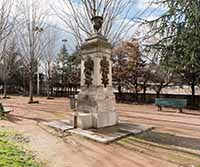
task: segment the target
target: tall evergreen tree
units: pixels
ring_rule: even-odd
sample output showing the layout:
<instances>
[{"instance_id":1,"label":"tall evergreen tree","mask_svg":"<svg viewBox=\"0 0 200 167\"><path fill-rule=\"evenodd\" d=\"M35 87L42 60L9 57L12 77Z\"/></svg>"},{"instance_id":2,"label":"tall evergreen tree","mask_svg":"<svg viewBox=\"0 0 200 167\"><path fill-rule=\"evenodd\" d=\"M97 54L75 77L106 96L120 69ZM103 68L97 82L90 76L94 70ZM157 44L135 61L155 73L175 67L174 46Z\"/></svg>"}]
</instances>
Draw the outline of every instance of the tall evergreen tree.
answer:
<instances>
[{"instance_id":1,"label":"tall evergreen tree","mask_svg":"<svg viewBox=\"0 0 200 167\"><path fill-rule=\"evenodd\" d=\"M58 80L59 87L61 87L61 94L63 97L63 92L65 87L66 87L67 76L66 72L67 74L68 58L70 56L67 49L65 44L63 44L62 49L61 47L59 54L58 52L58 57L56 61L56 68L59 79Z\"/></svg>"},{"instance_id":2,"label":"tall evergreen tree","mask_svg":"<svg viewBox=\"0 0 200 167\"><path fill-rule=\"evenodd\" d=\"M80 84L80 61L81 63L79 52L78 50L72 54L69 54L67 49L65 45L63 45L58 54L58 56L56 60L56 63L53 68L52 73L52 86L59 88L61 88L61 96L65 95L62 93L64 92L68 92L69 95L70 93L71 95L72 89L76 91Z\"/></svg>"},{"instance_id":3,"label":"tall evergreen tree","mask_svg":"<svg viewBox=\"0 0 200 167\"><path fill-rule=\"evenodd\" d=\"M161 53L160 64L165 67L172 70L177 72L184 79L182 83L186 83L191 86L192 94L192 102L195 103L194 96L195 98L195 87L198 83L200 79L200 11L200 0L163 0L158 2L163 4L166 8L166 12L162 16L155 20L148 22L151 26L151 35L159 34L160 39L150 47Z\"/></svg>"}]
</instances>

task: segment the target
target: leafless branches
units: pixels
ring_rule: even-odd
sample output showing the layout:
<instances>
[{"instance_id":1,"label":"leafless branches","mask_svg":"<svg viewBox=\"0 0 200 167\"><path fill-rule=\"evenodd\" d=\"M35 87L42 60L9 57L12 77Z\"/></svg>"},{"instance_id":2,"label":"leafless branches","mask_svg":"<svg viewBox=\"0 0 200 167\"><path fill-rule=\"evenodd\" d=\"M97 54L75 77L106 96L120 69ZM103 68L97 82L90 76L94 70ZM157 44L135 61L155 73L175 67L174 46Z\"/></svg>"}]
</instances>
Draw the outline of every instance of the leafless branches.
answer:
<instances>
[{"instance_id":1,"label":"leafless branches","mask_svg":"<svg viewBox=\"0 0 200 167\"><path fill-rule=\"evenodd\" d=\"M126 35L128 31L131 31L135 24L134 19L135 16L133 16L132 11L136 1L130 0L81 0L77 1L73 0L60 0L61 5L53 6L52 7L58 16L73 33L79 45L83 42L86 37L90 37L93 33L93 28L91 20L95 15L103 16L104 22L102 30L102 34L105 36L114 44L122 39Z\"/></svg>"},{"instance_id":2,"label":"leafless branches","mask_svg":"<svg viewBox=\"0 0 200 167\"><path fill-rule=\"evenodd\" d=\"M16 73L17 69L19 69L21 65L21 60L19 58L19 54L18 49L16 43L15 36L11 36L9 39L7 36L6 40L3 41L3 46L1 52L2 57L0 63L0 76L3 82L4 88L4 98L6 98L7 94L7 83L10 78Z\"/></svg>"},{"instance_id":3,"label":"leafless branches","mask_svg":"<svg viewBox=\"0 0 200 167\"><path fill-rule=\"evenodd\" d=\"M6 38L10 36L9 35L13 32L15 26L17 15L12 12L12 11L14 7L13 2L15 1L11 0L0 0L0 51L1 49L0 57L0 61L3 55L2 50L3 52L3 46L4 48Z\"/></svg>"},{"instance_id":4,"label":"leafless branches","mask_svg":"<svg viewBox=\"0 0 200 167\"><path fill-rule=\"evenodd\" d=\"M15 16L12 12L13 8L14 4L13 6L14 1L12 0L1 0L0 3L0 42L4 40L5 38L9 36L13 29L15 24L16 18L16 14Z\"/></svg>"},{"instance_id":5,"label":"leafless branches","mask_svg":"<svg viewBox=\"0 0 200 167\"><path fill-rule=\"evenodd\" d=\"M46 22L48 14L46 9L45 11L43 7L42 1L33 0L29 1L19 0L17 4L17 11L20 15L19 14L18 22L22 23L18 29L18 37L20 48L21 57L23 60L24 65L29 74L29 89L30 103L34 102L33 101L33 77L37 69L38 64L42 57L44 51L48 44L46 39L44 38L43 37L43 32L47 27L47 25L45 24L45 20Z\"/></svg>"},{"instance_id":6,"label":"leafless branches","mask_svg":"<svg viewBox=\"0 0 200 167\"><path fill-rule=\"evenodd\" d=\"M50 98L50 90L51 82L53 67L55 61L58 41L57 38L58 38L58 34L57 30L50 27L45 31L45 36L43 36L47 39L48 43L47 47L45 47L43 55L44 55L43 59L42 60L42 68L46 77L47 85L47 98Z\"/></svg>"}]
</instances>

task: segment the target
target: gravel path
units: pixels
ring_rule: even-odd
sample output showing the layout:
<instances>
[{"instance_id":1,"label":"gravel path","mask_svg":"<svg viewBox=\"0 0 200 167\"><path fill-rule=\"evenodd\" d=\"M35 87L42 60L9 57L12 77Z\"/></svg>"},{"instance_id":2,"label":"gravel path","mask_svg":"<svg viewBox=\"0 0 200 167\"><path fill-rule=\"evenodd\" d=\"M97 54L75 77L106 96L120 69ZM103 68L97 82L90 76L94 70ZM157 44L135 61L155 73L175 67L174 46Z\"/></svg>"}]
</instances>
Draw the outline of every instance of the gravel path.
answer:
<instances>
[{"instance_id":1,"label":"gravel path","mask_svg":"<svg viewBox=\"0 0 200 167\"><path fill-rule=\"evenodd\" d=\"M21 133L30 140L29 147L36 155L40 159L46 164L45 167L178 167L185 166L189 167L193 165L195 167L200 167L200 159L198 154L191 154L167 148L152 144L139 141L135 137L130 137L109 145L105 145L93 142L75 135L63 137L59 137L40 126L42 122L58 119L67 119L71 117L71 113L69 107L69 100L64 98L57 98L49 101L44 98L35 98L40 101L40 103L31 105L27 104L29 98L21 97L11 97L11 99L1 100L1 101L5 106L12 107L15 111L11 115L7 121L0 121L0 125L17 131ZM157 112L156 107L149 105L133 105L117 104L117 109L120 113L121 119L136 123L143 123L156 126L155 132L169 133L167 132L174 133L178 136L183 136L197 139L198 143L200 138L200 113L198 116L198 112L194 111L194 115L182 114L178 114L171 112Z\"/></svg>"}]
</instances>

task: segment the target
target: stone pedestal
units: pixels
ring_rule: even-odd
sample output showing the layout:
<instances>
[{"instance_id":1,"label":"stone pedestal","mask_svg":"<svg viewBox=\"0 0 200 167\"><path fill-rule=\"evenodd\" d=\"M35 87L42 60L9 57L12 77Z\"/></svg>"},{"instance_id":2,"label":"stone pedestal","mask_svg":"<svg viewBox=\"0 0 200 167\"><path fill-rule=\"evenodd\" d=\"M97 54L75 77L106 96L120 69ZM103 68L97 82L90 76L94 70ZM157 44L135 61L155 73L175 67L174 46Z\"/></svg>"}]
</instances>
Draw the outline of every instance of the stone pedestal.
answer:
<instances>
[{"instance_id":1,"label":"stone pedestal","mask_svg":"<svg viewBox=\"0 0 200 167\"><path fill-rule=\"evenodd\" d=\"M81 89L78 96L77 115L76 113L77 120L77 124L78 128L86 129L91 128L99 128L111 126L118 124L118 116L115 109L115 97L113 93L112 86L112 71L111 50L111 46L103 36L97 34L93 37L87 40L85 44L81 47L81 55L82 59L81 64ZM88 86L85 82L86 77L84 72L85 68L85 62L89 56L93 63L94 67L92 73L92 84ZM107 85L104 85L102 81L103 76L101 69L102 64L101 62L104 57L109 65L109 71L107 75L108 81Z\"/></svg>"}]
</instances>

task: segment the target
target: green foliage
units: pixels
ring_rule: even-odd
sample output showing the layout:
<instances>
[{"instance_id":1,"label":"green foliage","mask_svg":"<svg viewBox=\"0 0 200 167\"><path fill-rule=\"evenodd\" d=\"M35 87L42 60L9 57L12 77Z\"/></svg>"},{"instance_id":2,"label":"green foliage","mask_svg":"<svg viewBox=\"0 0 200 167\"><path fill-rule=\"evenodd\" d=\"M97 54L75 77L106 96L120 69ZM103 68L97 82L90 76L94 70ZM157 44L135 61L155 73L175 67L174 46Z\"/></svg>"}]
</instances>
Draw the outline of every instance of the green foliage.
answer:
<instances>
[{"instance_id":1,"label":"green foliage","mask_svg":"<svg viewBox=\"0 0 200 167\"><path fill-rule=\"evenodd\" d=\"M0 102L0 112L4 110L4 108L2 104Z\"/></svg>"},{"instance_id":2,"label":"green foliage","mask_svg":"<svg viewBox=\"0 0 200 167\"><path fill-rule=\"evenodd\" d=\"M150 35L158 35L159 33L160 38L157 42L150 46L151 49L155 49L155 53L156 52L160 54L160 64L163 69L173 73L177 74L177 78L181 85L186 84L191 86L192 92L193 104L194 102L195 90L195 86L199 84L200 78L200 11L200 0L164 0L156 3L160 3L166 7L166 12L162 16L155 20L148 22L151 26L151 32L154 33Z\"/></svg>"},{"instance_id":3,"label":"green foliage","mask_svg":"<svg viewBox=\"0 0 200 167\"><path fill-rule=\"evenodd\" d=\"M77 88L80 83L80 70L81 72L80 67L81 59L79 54L80 53L76 52L74 53L68 57L68 61L67 76L68 74L67 81L68 85L69 85L73 87Z\"/></svg>"},{"instance_id":4,"label":"green foliage","mask_svg":"<svg viewBox=\"0 0 200 167\"><path fill-rule=\"evenodd\" d=\"M62 47L59 54L58 55L57 61L53 69L52 74L52 85L58 87L76 87L79 85L80 79L80 57L77 51L73 54L69 54L67 50L65 45Z\"/></svg>"},{"instance_id":5,"label":"green foliage","mask_svg":"<svg viewBox=\"0 0 200 167\"><path fill-rule=\"evenodd\" d=\"M187 66L193 66L193 68L200 68L200 58L199 60L200 52L200 4L199 0L194 0L190 1L186 0L165 0L160 2L164 5L167 9L166 13L159 18L155 20L149 22L152 28L154 35L159 34L162 38L154 45L152 45L153 48L161 52L161 57L162 65L166 65L169 69L170 68L177 70L182 70L183 68L187 69Z\"/></svg>"},{"instance_id":6,"label":"green foliage","mask_svg":"<svg viewBox=\"0 0 200 167\"><path fill-rule=\"evenodd\" d=\"M63 45L63 47L61 49L59 55L58 53L58 57L56 61L58 73L62 74L61 75L65 73L67 67L68 57L70 56L67 50L65 45Z\"/></svg>"},{"instance_id":7,"label":"green foliage","mask_svg":"<svg viewBox=\"0 0 200 167\"><path fill-rule=\"evenodd\" d=\"M57 61L59 61L56 63L63 63L61 65L62 67L60 68L64 68L64 67L67 63L67 61L69 54L67 49L65 45L64 44L60 50L60 54L59 52L58 57Z\"/></svg>"},{"instance_id":8,"label":"green foliage","mask_svg":"<svg viewBox=\"0 0 200 167\"><path fill-rule=\"evenodd\" d=\"M0 129L0 166L3 167L40 167L40 165L36 163L33 157L21 149L17 145L10 141L9 142L9 137L13 135L13 134Z\"/></svg>"},{"instance_id":9,"label":"green foliage","mask_svg":"<svg viewBox=\"0 0 200 167\"><path fill-rule=\"evenodd\" d=\"M53 75L52 73L53 81L53 85L55 86L64 87L65 85L66 78L67 74L66 76L67 71L68 61L69 56L70 56L67 49L65 45L63 45L61 49L60 50L60 51L56 60L56 63L53 69Z\"/></svg>"}]
</instances>

